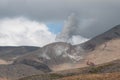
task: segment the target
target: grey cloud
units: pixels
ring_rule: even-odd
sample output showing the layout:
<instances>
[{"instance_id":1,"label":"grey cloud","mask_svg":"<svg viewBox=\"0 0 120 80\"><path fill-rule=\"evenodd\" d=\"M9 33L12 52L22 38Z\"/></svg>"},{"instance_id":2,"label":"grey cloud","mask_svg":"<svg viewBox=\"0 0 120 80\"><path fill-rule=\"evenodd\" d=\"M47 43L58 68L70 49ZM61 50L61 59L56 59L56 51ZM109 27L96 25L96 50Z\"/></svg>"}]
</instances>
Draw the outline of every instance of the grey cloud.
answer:
<instances>
[{"instance_id":1,"label":"grey cloud","mask_svg":"<svg viewBox=\"0 0 120 80\"><path fill-rule=\"evenodd\" d=\"M116 25L120 24L120 4L119 6L120 2L119 0L0 0L0 18L9 17L13 17L24 16L31 19L40 21L45 22L63 21L72 13L76 13L78 15L77 17L79 20L79 28L76 29L79 30L79 34L82 36L91 38L92 37L97 35L111 28ZM88 24L90 25L85 25Z\"/></svg>"}]
</instances>

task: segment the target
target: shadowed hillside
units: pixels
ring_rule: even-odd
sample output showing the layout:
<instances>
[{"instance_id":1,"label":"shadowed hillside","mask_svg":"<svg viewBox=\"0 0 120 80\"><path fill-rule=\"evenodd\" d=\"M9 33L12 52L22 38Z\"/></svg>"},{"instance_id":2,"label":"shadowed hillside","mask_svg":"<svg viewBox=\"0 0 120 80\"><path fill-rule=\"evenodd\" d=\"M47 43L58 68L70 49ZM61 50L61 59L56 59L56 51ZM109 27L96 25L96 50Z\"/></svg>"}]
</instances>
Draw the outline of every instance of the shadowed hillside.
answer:
<instances>
[{"instance_id":1,"label":"shadowed hillside","mask_svg":"<svg viewBox=\"0 0 120 80\"><path fill-rule=\"evenodd\" d=\"M0 49L0 59L7 60L5 61L10 61L15 59L25 54L28 54L39 49L39 47L34 47L30 46L32 47L28 46L22 46L18 47L6 46L1 46Z\"/></svg>"}]
</instances>

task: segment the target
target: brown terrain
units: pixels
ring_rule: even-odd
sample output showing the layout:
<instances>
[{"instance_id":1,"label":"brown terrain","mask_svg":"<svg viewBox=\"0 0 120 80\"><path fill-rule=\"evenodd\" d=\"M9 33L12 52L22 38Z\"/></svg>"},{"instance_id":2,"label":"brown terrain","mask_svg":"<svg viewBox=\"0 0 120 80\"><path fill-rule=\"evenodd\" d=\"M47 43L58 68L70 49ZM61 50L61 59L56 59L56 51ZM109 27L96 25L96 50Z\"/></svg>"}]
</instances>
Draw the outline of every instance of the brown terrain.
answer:
<instances>
[{"instance_id":1,"label":"brown terrain","mask_svg":"<svg viewBox=\"0 0 120 80\"><path fill-rule=\"evenodd\" d=\"M4 60L0 59L0 65L5 64L10 64L10 63Z\"/></svg>"},{"instance_id":2,"label":"brown terrain","mask_svg":"<svg viewBox=\"0 0 120 80\"><path fill-rule=\"evenodd\" d=\"M120 60L117 60L107 63L102 64L94 66L90 66L82 68L73 69L56 72L54 72L47 74L36 75L25 77L18 80L114 80L112 79L117 80L119 80L120 78Z\"/></svg>"},{"instance_id":3,"label":"brown terrain","mask_svg":"<svg viewBox=\"0 0 120 80\"><path fill-rule=\"evenodd\" d=\"M0 80L9 80L6 78L0 78Z\"/></svg>"},{"instance_id":4,"label":"brown terrain","mask_svg":"<svg viewBox=\"0 0 120 80\"><path fill-rule=\"evenodd\" d=\"M66 77L59 79L56 80L120 80L120 73L106 73L104 74L94 74L80 75L74 76Z\"/></svg>"},{"instance_id":5,"label":"brown terrain","mask_svg":"<svg viewBox=\"0 0 120 80\"><path fill-rule=\"evenodd\" d=\"M84 58L83 63L79 65L79 67L83 67L83 65L86 66L86 62L89 61L97 65L98 64L100 64L113 61L119 59L120 59L120 44L119 46L120 42L120 25L117 26L109 30L104 33L97 36L86 42L82 44L85 49L90 50L92 51L87 52L87 54Z\"/></svg>"}]
</instances>

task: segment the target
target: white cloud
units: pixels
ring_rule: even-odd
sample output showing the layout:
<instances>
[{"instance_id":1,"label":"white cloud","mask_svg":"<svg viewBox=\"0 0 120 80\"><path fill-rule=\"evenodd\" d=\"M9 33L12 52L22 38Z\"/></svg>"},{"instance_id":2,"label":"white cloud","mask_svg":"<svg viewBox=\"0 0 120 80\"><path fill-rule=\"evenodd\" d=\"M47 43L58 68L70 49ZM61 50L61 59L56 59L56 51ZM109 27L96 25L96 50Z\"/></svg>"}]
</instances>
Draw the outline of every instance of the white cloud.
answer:
<instances>
[{"instance_id":1,"label":"white cloud","mask_svg":"<svg viewBox=\"0 0 120 80\"><path fill-rule=\"evenodd\" d=\"M25 18L21 17L17 18L9 19L11 18L1 19L0 22L0 46L20 46L24 45L25 47L25 45L32 46L43 46L49 43L51 43L55 41L55 39L56 35L52 33L48 30L48 28L44 23L40 23L36 21L31 21Z\"/></svg>"}]
</instances>

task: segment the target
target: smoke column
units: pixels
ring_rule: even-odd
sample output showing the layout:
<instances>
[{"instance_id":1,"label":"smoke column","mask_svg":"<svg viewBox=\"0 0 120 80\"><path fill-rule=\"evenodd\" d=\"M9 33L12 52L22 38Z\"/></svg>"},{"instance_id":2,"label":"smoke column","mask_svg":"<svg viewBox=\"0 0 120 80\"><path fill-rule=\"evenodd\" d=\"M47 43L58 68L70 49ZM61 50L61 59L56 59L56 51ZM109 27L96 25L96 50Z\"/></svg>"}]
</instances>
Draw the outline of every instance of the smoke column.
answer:
<instances>
[{"instance_id":1,"label":"smoke column","mask_svg":"<svg viewBox=\"0 0 120 80\"><path fill-rule=\"evenodd\" d=\"M72 13L65 22L64 25L64 26L60 34L57 35L56 40L56 41L61 42L67 42L72 44L76 44L79 43L77 44L81 43L81 39L83 43L84 41L88 40L84 38L79 35L80 34L78 28L79 30L79 20L78 20L76 15L73 13ZM77 40L77 41L76 42L76 40ZM79 41L78 42L78 40L79 40Z\"/></svg>"}]
</instances>

